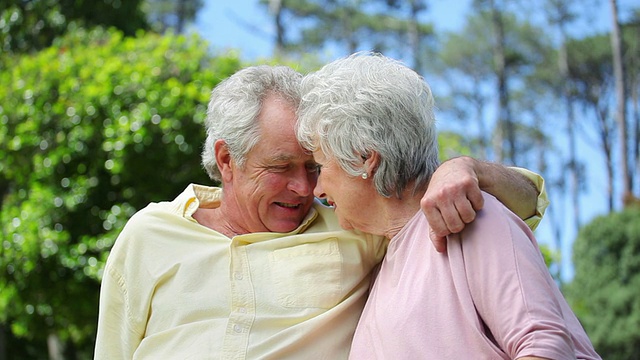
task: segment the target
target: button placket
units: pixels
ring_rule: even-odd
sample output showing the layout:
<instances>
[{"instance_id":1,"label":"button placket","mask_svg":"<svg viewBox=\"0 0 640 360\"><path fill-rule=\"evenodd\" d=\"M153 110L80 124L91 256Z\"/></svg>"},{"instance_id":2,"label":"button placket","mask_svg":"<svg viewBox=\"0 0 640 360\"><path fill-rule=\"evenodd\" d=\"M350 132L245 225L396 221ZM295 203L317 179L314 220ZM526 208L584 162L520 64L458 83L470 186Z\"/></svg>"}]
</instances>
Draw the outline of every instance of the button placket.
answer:
<instances>
[{"instance_id":1,"label":"button placket","mask_svg":"<svg viewBox=\"0 0 640 360\"><path fill-rule=\"evenodd\" d=\"M255 300L255 296L249 270L249 259L247 254L247 250L245 245L233 240L231 244L230 252L231 258L230 269L231 309L227 325L226 335L223 345L223 352L229 357L246 356L246 352L248 345L248 339L255 316L255 311L254 306Z\"/></svg>"}]
</instances>

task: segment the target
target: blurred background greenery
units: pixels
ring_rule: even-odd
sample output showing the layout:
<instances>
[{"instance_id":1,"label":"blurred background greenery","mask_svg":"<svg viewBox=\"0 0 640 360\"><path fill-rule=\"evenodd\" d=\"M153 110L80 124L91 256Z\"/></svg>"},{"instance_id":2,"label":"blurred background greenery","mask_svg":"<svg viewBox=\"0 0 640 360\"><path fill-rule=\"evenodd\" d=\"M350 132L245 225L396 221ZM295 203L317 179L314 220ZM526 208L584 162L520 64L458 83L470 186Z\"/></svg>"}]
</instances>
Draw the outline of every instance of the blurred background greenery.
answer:
<instances>
[{"instance_id":1,"label":"blurred background greenery","mask_svg":"<svg viewBox=\"0 0 640 360\"><path fill-rule=\"evenodd\" d=\"M243 59L235 51L215 52L202 37L184 30L203 6L202 1L132 0L9 0L0 5L0 279L0 359L89 359L93 356L100 278L110 247L129 217L150 202L171 199L189 183L212 184L200 166L200 151L204 140L203 121L211 88L238 69L256 62ZM286 63L303 72L315 69L324 60L318 55L329 40L351 52L366 46L385 52L408 52L413 68L422 73L436 72L458 80L451 70L462 71L468 79L490 76L525 83L520 91L497 87L502 111L494 129L472 137L466 130L440 132L442 158L465 154L529 167L545 175L548 138L541 125L515 113L539 113L540 109L526 105L552 100L600 113L601 147L610 151L608 162L623 154L611 150L620 141L627 143L626 174L611 170L610 182L630 183L623 191L610 193L609 213L583 226L574 242L575 276L568 282L559 277L558 250L542 247L547 263L604 359L640 359L640 210L637 205L638 179L640 17L619 24L625 90L622 100L629 108L624 130L614 137L620 122L615 110L616 100L615 32L557 43L546 40L544 29L533 28L508 11L508 2L473 1L479 13L462 34L452 34L439 46L432 46L434 30L430 23L418 20L417 13L426 10L427 1L335 1L324 7L322 1L262 1L278 30L274 39L274 57L259 62ZM443 100L445 104L467 101L458 111L460 117L473 119L474 108L482 112L483 90L470 88ZM577 176L586 182L575 157L564 162L570 171L549 182L549 190L576 191L562 179ZM489 51L479 46L495 33L471 37L482 29L498 29L510 40L502 50L488 42ZM562 28L571 15L563 6L573 2L548 0L544 3L557 10L554 22ZM438 56L440 65L430 69L423 59ZM581 121L559 110L564 121ZM482 125L486 114L476 119Z\"/></svg>"}]
</instances>

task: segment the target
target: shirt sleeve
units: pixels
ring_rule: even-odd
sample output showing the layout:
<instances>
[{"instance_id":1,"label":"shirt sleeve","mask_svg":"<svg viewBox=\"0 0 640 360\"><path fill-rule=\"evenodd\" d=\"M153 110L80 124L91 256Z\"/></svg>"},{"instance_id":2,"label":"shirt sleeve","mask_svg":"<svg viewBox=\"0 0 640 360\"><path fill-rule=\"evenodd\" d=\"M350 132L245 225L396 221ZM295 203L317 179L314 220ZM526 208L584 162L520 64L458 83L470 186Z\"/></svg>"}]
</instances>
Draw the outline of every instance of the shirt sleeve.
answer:
<instances>
[{"instance_id":1,"label":"shirt sleeve","mask_svg":"<svg viewBox=\"0 0 640 360\"><path fill-rule=\"evenodd\" d=\"M543 217L547 207L548 207L549 203L548 195L546 191L544 178L538 174L531 171L527 169L516 167L512 167L512 169L518 172L526 177L533 182L536 187L538 191L538 195L536 209L536 213L532 216L526 219L523 219L527 225L531 230L535 230Z\"/></svg>"},{"instance_id":2,"label":"shirt sleeve","mask_svg":"<svg viewBox=\"0 0 640 360\"><path fill-rule=\"evenodd\" d=\"M462 232L462 253L469 290L478 314L496 343L511 359L526 356L534 356L558 359L574 358L574 344L566 322L563 316L561 302L564 300L548 271L531 232L515 215L507 210L493 198L485 194L485 206L478 218Z\"/></svg>"},{"instance_id":3,"label":"shirt sleeve","mask_svg":"<svg viewBox=\"0 0 640 360\"><path fill-rule=\"evenodd\" d=\"M98 323L94 359L131 359L143 336L143 329L139 329L131 315L129 293L125 279L119 269L124 260L122 255L128 252L119 246L122 242L126 242L124 232L119 237L109 256L101 284Z\"/></svg>"}]
</instances>

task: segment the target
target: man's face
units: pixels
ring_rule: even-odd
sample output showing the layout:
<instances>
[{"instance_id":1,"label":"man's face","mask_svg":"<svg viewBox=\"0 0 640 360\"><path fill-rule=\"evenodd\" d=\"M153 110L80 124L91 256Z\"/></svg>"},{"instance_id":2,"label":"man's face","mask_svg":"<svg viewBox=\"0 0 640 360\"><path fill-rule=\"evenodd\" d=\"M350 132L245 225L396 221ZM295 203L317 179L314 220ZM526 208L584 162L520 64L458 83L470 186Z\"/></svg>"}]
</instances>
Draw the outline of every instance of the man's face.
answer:
<instances>
[{"instance_id":1,"label":"man's face","mask_svg":"<svg viewBox=\"0 0 640 360\"><path fill-rule=\"evenodd\" d=\"M225 184L225 201L235 201L234 208L237 213L236 224L246 232L288 232L296 229L311 208L314 199L313 192L317 179L317 167L310 153L303 150L297 141L294 128L296 119L295 109L275 96L270 95L265 99L263 108L258 118L260 130L260 140L248 154L244 166L240 167L231 160L232 177L231 182L232 194L228 194L229 184Z\"/></svg>"}]
</instances>

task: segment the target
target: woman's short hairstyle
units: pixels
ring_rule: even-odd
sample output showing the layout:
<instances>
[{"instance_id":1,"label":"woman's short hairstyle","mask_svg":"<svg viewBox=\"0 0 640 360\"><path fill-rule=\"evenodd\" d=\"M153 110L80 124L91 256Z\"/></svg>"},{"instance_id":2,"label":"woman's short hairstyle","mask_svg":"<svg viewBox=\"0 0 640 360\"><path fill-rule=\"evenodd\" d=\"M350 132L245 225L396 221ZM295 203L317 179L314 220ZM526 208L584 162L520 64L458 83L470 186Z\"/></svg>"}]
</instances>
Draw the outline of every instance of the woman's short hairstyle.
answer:
<instances>
[{"instance_id":1,"label":"woman's short hairstyle","mask_svg":"<svg viewBox=\"0 0 640 360\"><path fill-rule=\"evenodd\" d=\"M202 164L212 180L220 180L220 173L217 165L214 146L215 142L220 139L224 140L234 161L240 166L244 166L248 152L254 147L259 140L260 136L257 119L262 107L264 99L270 94L274 94L289 104L295 109L299 105L301 74L286 66L276 66L260 65L242 69L218 84L212 91L205 121L205 126L207 135L202 154Z\"/></svg>"},{"instance_id":2,"label":"woman's short hairstyle","mask_svg":"<svg viewBox=\"0 0 640 360\"><path fill-rule=\"evenodd\" d=\"M421 76L400 62L376 53L364 52L334 61L316 72L305 76L302 82L302 97L298 112L297 136L302 145L309 150L319 149L326 155L335 159L344 171L353 176L360 176L364 171L364 161L373 150L380 155L380 161L372 176L377 192L386 197L394 195L400 197L409 185L414 192L425 187L438 165L438 150L434 111L434 100L430 88Z\"/></svg>"}]
</instances>

